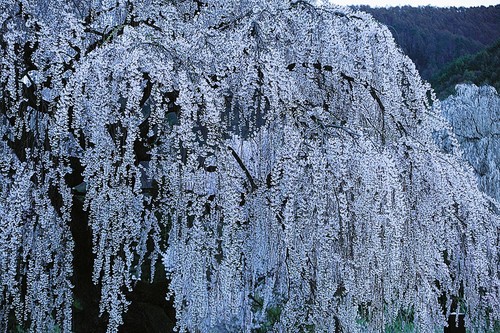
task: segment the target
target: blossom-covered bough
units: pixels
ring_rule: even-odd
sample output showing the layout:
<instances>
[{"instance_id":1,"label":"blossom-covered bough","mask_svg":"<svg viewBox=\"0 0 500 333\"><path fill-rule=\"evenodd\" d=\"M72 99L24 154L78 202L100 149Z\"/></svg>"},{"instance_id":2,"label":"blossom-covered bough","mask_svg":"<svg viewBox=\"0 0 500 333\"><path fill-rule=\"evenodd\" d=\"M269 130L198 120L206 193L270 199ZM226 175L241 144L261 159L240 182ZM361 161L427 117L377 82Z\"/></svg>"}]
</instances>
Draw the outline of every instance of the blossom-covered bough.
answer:
<instances>
[{"instance_id":1,"label":"blossom-covered bough","mask_svg":"<svg viewBox=\"0 0 500 333\"><path fill-rule=\"evenodd\" d=\"M180 332L270 331L285 332L377 332L408 321L423 333L442 328L451 312L464 311L470 331L486 332L500 319L499 220L493 201L478 190L472 171L463 162L453 135L446 152L437 147L433 134L449 127L432 105L435 99L428 85L422 82L412 62L396 47L389 31L366 14L339 7L315 6L307 1L190 1L57 1L0 1L0 101L0 305L0 326L5 330L16 325L34 332L71 331L74 245L71 230L74 220L75 201L82 200L91 231L94 257L92 280L101 290L100 312L108 314L108 332L117 332L127 308L126 292L134 287L134 280L153 276L159 260L167 272Z\"/></svg>"}]
</instances>

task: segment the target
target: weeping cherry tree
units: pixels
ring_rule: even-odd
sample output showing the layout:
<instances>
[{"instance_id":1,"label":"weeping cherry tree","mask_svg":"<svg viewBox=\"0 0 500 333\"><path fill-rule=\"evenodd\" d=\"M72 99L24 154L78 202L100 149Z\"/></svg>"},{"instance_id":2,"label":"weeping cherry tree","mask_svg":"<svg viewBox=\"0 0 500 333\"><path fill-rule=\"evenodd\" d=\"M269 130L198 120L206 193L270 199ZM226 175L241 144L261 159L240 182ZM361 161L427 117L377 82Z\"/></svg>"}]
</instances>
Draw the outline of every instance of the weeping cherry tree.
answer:
<instances>
[{"instance_id":1,"label":"weeping cherry tree","mask_svg":"<svg viewBox=\"0 0 500 333\"><path fill-rule=\"evenodd\" d=\"M440 149L434 133L448 130L429 85L422 81L412 62L396 46L389 30L366 14L345 8L302 1L217 0L63 1L0 0L0 327L4 332L15 324L31 332L71 332L75 253L72 227L81 222L73 214L77 200L88 218L93 254L92 282L100 289L99 313L107 318L107 332L117 332L129 305L126 295L140 279L152 279L164 268L175 308L178 332L380 332L408 322L420 333L443 329L451 312L465 312L466 325L471 332L491 331L500 318L500 222L497 203L479 190L471 168L464 163L455 137L449 132L449 149Z\"/></svg>"}]
</instances>

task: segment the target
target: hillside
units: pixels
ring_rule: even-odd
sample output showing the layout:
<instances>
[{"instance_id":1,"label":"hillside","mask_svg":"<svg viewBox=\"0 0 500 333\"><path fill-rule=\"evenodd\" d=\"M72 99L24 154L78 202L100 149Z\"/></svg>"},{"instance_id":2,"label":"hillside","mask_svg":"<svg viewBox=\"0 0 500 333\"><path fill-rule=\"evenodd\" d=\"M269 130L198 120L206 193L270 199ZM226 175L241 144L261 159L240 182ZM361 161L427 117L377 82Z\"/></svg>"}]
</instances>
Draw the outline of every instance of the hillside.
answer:
<instances>
[{"instance_id":1,"label":"hillside","mask_svg":"<svg viewBox=\"0 0 500 333\"><path fill-rule=\"evenodd\" d=\"M388 26L397 43L414 62L422 77L428 80L439 72L450 62L462 56L476 53L496 42L500 37L500 5L487 7L459 8L415 7L406 6L402 7L374 8L366 6L360 6L352 7L372 14L375 19Z\"/></svg>"},{"instance_id":2,"label":"hillside","mask_svg":"<svg viewBox=\"0 0 500 333\"><path fill-rule=\"evenodd\" d=\"M443 100L454 92L454 88L456 84L467 82L479 85L490 85L496 88L497 91L500 91L500 40L492 46L473 55L469 55L461 57L449 64L441 71L432 77L430 81L438 97Z\"/></svg>"}]
</instances>

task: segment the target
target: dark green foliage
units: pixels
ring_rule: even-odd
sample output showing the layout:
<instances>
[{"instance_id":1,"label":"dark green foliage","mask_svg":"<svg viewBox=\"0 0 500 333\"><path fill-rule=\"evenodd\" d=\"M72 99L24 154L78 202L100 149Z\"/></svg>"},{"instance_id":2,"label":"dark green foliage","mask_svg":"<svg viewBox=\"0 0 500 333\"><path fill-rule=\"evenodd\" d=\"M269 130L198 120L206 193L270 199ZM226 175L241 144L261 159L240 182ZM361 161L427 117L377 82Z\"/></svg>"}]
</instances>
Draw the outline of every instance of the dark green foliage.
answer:
<instances>
[{"instance_id":1,"label":"dark green foliage","mask_svg":"<svg viewBox=\"0 0 500 333\"><path fill-rule=\"evenodd\" d=\"M474 55L460 57L447 66L441 71L432 77L430 81L438 97L443 100L454 92L454 86L459 83L473 83L479 86L487 84L494 87L500 92L500 39L494 45Z\"/></svg>"},{"instance_id":2,"label":"dark green foliage","mask_svg":"<svg viewBox=\"0 0 500 333\"><path fill-rule=\"evenodd\" d=\"M315 333L315 326L311 324L307 324L309 325L306 325L300 328L300 333Z\"/></svg>"},{"instance_id":3,"label":"dark green foliage","mask_svg":"<svg viewBox=\"0 0 500 333\"><path fill-rule=\"evenodd\" d=\"M260 323L259 327L253 330L254 333L265 333L271 331L275 324L275 323L279 322L282 310L282 304L278 304L276 305L272 305L265 309L266 314L262 323ZM252 303L251 307L253 312L256 313L263 311L264 299L258 295L250 296Z\"/></svg>"},{"instance_id":4,"label":"dark green foliage","mask_svg":"<svg viewBox=\"0 0 500 333\"><path fill-rule=\"evenodd\" d=\"M476 53L500 39L500 5L487 7L460 8L414 7L407 6L401 7L379 8L371 8L367 6L360 6L354 8L368 12L377 20L389 27L397 43L414 62L422 77L428 80L434 75L439 72L450 62L462 56Z\"/></svg>"},{"instance_id":5,"label":"dark green foliage","mask_svg":"<svg viewBox=\"0 0 500 333\"><path fill-rule=\"evenodd\" d=\"M415 332L415 328L413 322L414 320L413 313L400 313L397 317L392 323L388 324L385 325L385 333L413 333Z\"/></svg>"}]
</instances>

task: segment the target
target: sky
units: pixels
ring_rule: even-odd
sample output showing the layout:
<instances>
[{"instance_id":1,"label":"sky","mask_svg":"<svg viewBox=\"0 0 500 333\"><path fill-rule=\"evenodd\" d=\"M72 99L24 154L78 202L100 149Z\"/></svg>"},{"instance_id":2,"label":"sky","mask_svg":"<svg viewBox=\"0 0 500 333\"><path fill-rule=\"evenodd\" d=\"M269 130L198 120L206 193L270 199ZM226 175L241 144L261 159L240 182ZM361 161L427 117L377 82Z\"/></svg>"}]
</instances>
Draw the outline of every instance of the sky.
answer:
<instances>
[{"instance_id":1,"label":"sky","mask_svg":"<svg viewBox=\"0 0 500 333\"><path fill-rule=\"evenodd\" d=\"M395 6L401 5L422 6L430 5L440 7L466 7L485 6L496 5L500 4L500 0L329 0L333 3L341 5L362 5L360 4L369 5L372 7Z\"/></svg>"}]
</instances>

